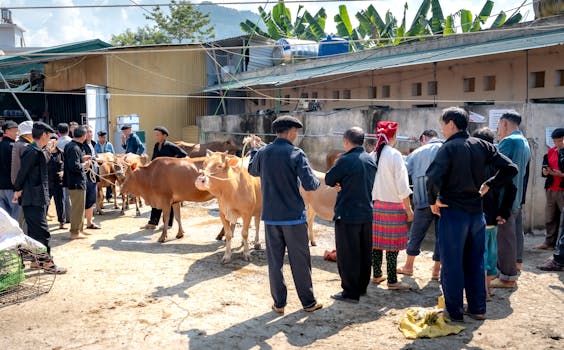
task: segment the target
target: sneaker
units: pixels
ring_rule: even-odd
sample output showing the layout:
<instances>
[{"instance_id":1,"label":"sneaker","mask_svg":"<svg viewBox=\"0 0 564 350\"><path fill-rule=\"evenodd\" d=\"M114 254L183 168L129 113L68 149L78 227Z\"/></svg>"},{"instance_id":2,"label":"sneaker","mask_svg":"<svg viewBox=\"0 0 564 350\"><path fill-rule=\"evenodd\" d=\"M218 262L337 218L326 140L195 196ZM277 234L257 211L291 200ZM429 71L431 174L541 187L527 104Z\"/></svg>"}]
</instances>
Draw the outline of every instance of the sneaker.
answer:
<instances>
[{"instance_id":1,"label":"sneaker","mask_svg":"<svg viewBox=\"0 0 564 350\"><path fill-rule=\"evenodd\" d=\"M304 310L304 311L309 312L313 312L322 308L324 306L321 303L317 302L315 304L309 307L305 307Z\"/></svg>"},{"instance_id":2,"label":"sneaker","mask_svg":"<svg viewBox=\"0 0 564 350\"><path fill-rule=\"evenodd\" d=\"M359 300L357 299L350 298L346 296L345 295L343 291L342 291L335 294L331 295L331 298L336 300L350 303L357 304L359 303Z\"/></svg>"}]
</instances>

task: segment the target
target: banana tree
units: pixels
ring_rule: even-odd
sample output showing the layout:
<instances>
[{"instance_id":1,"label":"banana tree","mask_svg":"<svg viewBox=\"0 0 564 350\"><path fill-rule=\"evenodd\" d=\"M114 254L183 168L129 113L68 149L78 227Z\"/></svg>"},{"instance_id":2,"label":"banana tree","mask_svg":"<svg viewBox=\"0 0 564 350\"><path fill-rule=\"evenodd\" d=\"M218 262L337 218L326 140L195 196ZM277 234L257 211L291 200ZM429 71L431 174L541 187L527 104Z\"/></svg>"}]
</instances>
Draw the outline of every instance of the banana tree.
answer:
<instances>
[{"instance_id":1,"label":"banana tree","mask_svg":"<svg viewBox=\"0 0 564 350\"><path fill-rule=\"evenodd\" d=\"M350 47L352 51L358 51L364 48L363 42L361 40L365 37L359 32L360 28L353 28L347 9L345 5L339 5L339 14L334 16L334 21L336 25L337 33L340 36L346 39L350 40Z\"/></svg>"}]
</instances>

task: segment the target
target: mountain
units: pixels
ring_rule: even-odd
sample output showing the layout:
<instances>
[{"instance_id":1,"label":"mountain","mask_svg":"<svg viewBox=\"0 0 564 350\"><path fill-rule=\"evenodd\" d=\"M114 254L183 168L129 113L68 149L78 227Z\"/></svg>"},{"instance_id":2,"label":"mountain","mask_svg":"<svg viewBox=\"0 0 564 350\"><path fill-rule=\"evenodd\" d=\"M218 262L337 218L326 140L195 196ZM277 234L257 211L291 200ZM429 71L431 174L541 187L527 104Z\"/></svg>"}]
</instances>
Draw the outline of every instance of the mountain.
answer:
<instances>
[{"instance_id":1,"label":"mountain","mask_svg":"<svg viewBox=\"0 0 564 350\"><path fill-rule=\"evenodd\" d=\"M244 34L240 27L240 23L248 19L249 20L263 28L264 26L262 20L258 14L246 10L240 11L231 8L214 5L203 5L195 5L194 7L204 14L208 13L211 23L215 25L215 40L218 40L231 37L239 36Z\"/></svg>"}]
</instances>

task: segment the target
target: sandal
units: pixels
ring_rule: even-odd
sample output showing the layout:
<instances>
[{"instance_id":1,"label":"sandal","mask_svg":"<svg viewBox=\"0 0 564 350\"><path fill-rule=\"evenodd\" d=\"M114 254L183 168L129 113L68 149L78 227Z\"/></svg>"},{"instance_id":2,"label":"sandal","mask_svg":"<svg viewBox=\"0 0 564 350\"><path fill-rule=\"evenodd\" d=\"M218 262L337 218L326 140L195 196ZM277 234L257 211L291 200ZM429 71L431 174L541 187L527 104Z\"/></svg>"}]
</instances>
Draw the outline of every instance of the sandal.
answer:
<instances>
[{"instance_id":1,"label":"sandal","mask_svg":"<svg viewBox=\"0 0 564 350\"><path fill-rule=\"evenodd\" d=\"M396 271L398 274L402 274L406 276L412 276L413 274L413 270L410 271L406 270L402 269L404 268L397 268Z\"/></svg>"},{"instance_id":2,"label":"sandal","mask_svg":"<svg viewBox=\"0 0 564 350\"><path fill-rule=\"evenodd\" d=\"M67 269L56 265L52 260L45 261L41 261L37 260L31 263L30 268L39 268L43 269L46 273L55 274L65 274L67 271Z\"/></svg>"},{"instance_id":3,"label":"sandal","mask_svg":"<svg viewBox=\"0 0 564 350\"><path fill-rule=\"evenodd\" d=\"M515 281L507 282L503 281L498 278L496 278L490 283L490 287L493 288L499 288L512 289L516 287L516 283Z\"/></svg>"},{"instance_id":4,"label":"sandal","mask_svg":"<svg viewBox=\"0 0 564 350\"><path fill-rule=\"evenodd\" d=\"M284 307L277 307L273 304L271 308L272 308L273 311L280 314L284 314Z\"/></svg>"},{"instance_id":5,"label":"sandal","mask_svg":"<svg viewBox=\"0 0 564 350\"><path fill-rule=\"evenodd\" d=\"M471 318L475 320L482 321L486 319L486 318L485 314L473 314L469 312L467 307L465 307L463 313Z\"/></svg>"},{"instance_id":6,"label":"sandal","mask_svg":"<svg viewBox=\"0 0 564 350\"><path fill-rule=\"evenodd\" d=\"M544 263L544 264L536 267L539 269L545 271L564 271L564 266L558 264L552 259L550 259Z\"/></svg>"},{"instance_id":7,"label":"sandal","mask_svg":"<svg viewBox=\"0 0 564 350\"><path fill-rule=\"evenodd\" d=\"M390 290L408 290L411 288L410 285L402 282L397 282L392 284L388 283L386 287Z\"/></svg>"},{"instance_id":8,"label":"sandal","mask_svg":"<svg viewBox=\"0 0 564 350\"><path fill-rule=\"evenodd\" d=\"M385 276L382 276L378 277L373 277L372 280L373 283L379 284L383 282L387 279Z\"/></svg>"},{"instance_id":9,"label":"sandal","mask_svg":"<svg viewBox=\"0 0 564 350\"><path fill-rule=\"evenodd\" d=\"M94 223L89 224L91 225L86 226L87 229L100 229L102 228Z\"/></svg>"}]
</instances>

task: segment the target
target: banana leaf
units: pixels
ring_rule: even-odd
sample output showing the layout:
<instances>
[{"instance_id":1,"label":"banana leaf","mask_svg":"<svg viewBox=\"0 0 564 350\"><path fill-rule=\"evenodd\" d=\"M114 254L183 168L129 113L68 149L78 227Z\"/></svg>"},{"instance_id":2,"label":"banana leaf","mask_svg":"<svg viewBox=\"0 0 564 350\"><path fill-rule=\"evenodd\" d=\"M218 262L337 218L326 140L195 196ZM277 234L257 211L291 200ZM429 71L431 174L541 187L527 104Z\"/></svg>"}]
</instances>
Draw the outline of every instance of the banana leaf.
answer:
<instances>
[{"instance_id":1,"label":"banana leaf","mask_svg":"<svg viewBox=\"0 0 564 350\"><path fill-rule=\"evenodd\" d=\"M490 28L498 28L504 25L506 21L506 15L504 11L501 11L496 18L492 24Z\"/></svg>"},{"instance_id":2,"label":"banana leaf","mask_svg":"<svg viewBox=\"0 0 564 350\"><path fill-rule=\"evenodd\" d=\"M466 33L471 31L472 26L473 24L472 17L473 17L471 12L470 11L465 9L461 9L460 12L460 19L462 32Z\"/></svg>"},{"instance_id":3,"label":"banana leaf","mask_svg":"<svg viewBox=\"0 0 564 350\"><path fill-rule=\"evenodd\" d=\"M454 26L454 19L452 15L448 15L445 21L445 26L443 31L443 35L448 35L453 34L456 32Z\"/></svg>"},{"instance_id":4,"label":"banana leaf","mask_svg":"<svg viewBox=\"0 0 564 350\"><path fill-rule=\"evenodd\" d=\"M439 33L443 32L445 20L439 0L432 0L431 3L431 7L432 15L430 23L432 33Z\"/></svg>"}]
</instances>

